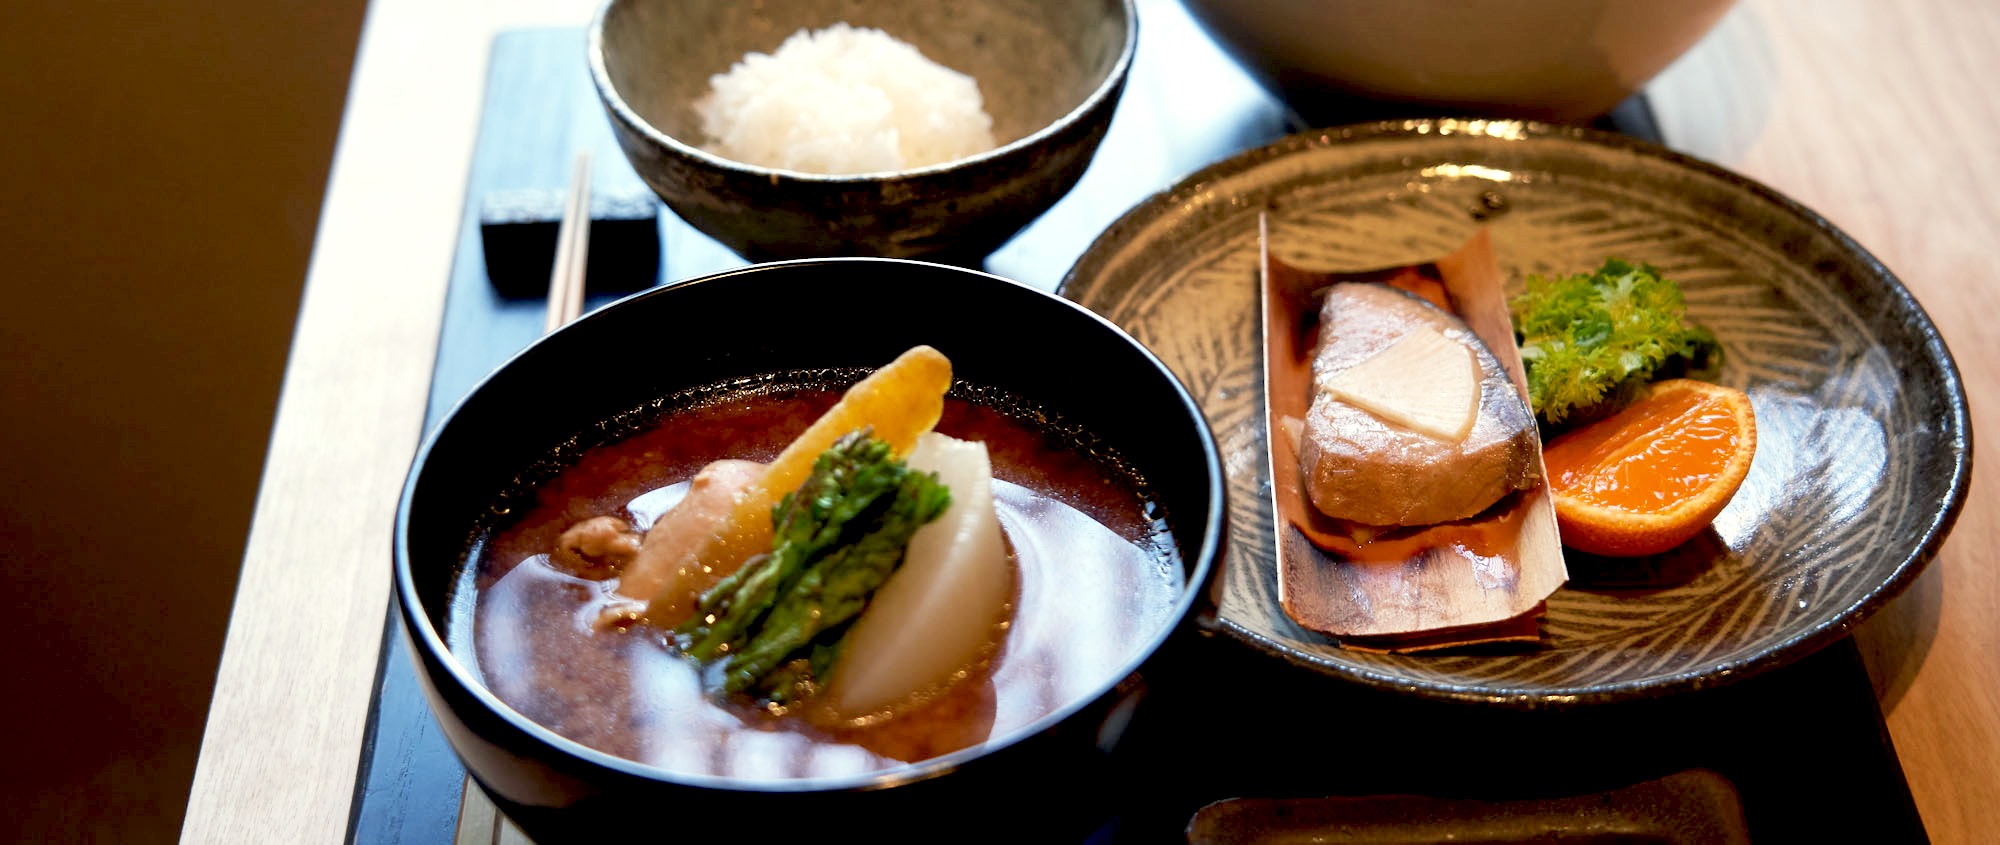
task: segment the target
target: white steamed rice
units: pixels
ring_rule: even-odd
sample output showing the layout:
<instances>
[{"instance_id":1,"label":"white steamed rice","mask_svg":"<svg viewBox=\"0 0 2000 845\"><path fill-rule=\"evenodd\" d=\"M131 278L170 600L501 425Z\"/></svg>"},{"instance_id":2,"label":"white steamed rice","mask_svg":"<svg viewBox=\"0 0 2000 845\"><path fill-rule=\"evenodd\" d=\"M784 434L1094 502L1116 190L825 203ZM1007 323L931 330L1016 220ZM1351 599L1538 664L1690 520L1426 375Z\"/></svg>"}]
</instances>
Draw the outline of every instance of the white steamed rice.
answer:
<instances>
[{"instance_id":1,"label":"white steamed rice","mask_svg":"<svg viewBox=\"0 0 2000 845\"><path fill-rule=\"evenodd\" d=\"M987 151L996 145L975 79L928 60L917 49L878 30L840 23L816 32L798 31L771 54L749 53L728 72L712 77L710 92L695 104L710 153L751 164L824 174L892 171L941 163Z\"/></svg>"}]
</instances>

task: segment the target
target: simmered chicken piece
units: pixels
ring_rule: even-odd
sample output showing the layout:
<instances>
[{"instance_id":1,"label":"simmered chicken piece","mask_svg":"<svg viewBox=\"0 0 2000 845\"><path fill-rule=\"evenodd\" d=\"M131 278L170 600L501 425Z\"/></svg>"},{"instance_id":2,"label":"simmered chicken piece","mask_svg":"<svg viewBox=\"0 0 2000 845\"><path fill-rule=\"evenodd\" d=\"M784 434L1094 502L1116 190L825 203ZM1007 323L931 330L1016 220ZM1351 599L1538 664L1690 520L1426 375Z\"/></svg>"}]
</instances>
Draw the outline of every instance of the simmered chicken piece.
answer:
<instances>
[{"instance_id":1,"label":"simmered chicken piece","mask_svg":"<svg viewBox=\"0 0 2000 845\"><path fill-rule=\"evenodd\" d=\"M576 523L561 534L551 556L553 565L576 576L596 580L604 579L621 571L640 553L640 537L625 520L614 516L598 516Z\"/></svg>"}]
</instances>

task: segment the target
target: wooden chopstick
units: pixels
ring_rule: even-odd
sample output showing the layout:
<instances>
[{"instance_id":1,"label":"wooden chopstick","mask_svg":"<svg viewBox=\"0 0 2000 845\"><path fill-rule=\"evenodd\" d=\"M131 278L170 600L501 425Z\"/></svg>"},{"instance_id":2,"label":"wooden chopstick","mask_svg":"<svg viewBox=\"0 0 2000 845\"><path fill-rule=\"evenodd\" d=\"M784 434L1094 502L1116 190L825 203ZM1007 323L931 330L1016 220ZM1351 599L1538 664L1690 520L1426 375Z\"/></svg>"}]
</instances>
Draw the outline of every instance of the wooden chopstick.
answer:
<instances>
[{"instance_id":1,"label":"wooden chopstick","mask_svg":"<svg viewBox=\"0 0 2000 845\"><path fill-rule=\"evenodd\" d=\"M550 332L581 316L583 309L590 223L591 165L590 152L579 152L575 159L563 215L559 228L556 254L552 271L544 333Z\"/></svg>"},{"instance_id":2,"label":"wooden chopstick","mask_svg":"<svg viewBox=\"0 0 2000 845\"><path fill-rule=\"evenodd\" d=\"M575 160L558 234L556 255L552 269L544 334L548 333L581 316L584 302L590 219L591 158L589 152L580 152ZM485 793L467 776L463 790L459 818L453 840L454 845L532 845L531 840L501 814Z\"/></svg>"}]
</instances>

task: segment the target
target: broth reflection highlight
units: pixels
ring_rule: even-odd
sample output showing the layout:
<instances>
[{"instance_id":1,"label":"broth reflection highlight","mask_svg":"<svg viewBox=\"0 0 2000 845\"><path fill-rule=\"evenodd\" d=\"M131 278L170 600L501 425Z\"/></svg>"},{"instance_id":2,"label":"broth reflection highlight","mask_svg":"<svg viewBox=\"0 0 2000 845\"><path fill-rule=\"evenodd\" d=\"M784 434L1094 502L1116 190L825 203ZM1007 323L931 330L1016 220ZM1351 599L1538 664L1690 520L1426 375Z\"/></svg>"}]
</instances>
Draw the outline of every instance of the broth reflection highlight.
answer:
<instances>
[{"instance_id":1,"label":"broth reflection highlight","mask_svg":"<svg viewBox=\"0 0 2000 845\"><path fill-rule=\"evenodd\" d=\"M783 715L713 693L700 665L667 646L660 630L643 624L622 630L597 625L616 584L577 578L550 565L549 554L565 527L598 516L622 516L642 531L677 501L691 476L709 462L730 457L768 462L840 397L835 390L766 387L727 392L657 415L624 439L584 450L511 508L510 521L483 530L459 583L451 647L504 703L559 734L602 751L676 772L756 779L820 778L870 773L972 747L1008 734L1089 695L1141 651L1144 641L1170 622L1184 578L1170 536L1130 473L1037 422L1037 411L1007 397L948 398L938 432L985 443L992 462L994 501L1017 575L1008 614L996 627L987 658L962 670L944 690L895 710L890 718L840 721L811 701Z\"/></svg>"}]
</instances>

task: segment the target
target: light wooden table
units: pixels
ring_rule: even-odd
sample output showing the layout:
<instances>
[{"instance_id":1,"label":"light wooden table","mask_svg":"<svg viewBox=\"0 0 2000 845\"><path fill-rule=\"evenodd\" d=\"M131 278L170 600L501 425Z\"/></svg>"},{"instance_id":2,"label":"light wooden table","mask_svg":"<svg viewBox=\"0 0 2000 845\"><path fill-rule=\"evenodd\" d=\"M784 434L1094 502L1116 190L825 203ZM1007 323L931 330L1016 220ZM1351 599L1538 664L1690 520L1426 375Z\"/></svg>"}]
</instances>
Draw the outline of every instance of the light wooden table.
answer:
<instances>
[{"instance_id":1,"label":"light wooden table","mask_svg":"<svg viewBox=\"0 0 2000 845\"><path fill-rule=\"evenodd\" d=\"M583 23L591 10L588 0L375 0L359 56L184 830L186 841L336 842L346 829L389 591L386 564L394 503L420 431L491 35L509 26ZM2000 98L1989 88L2000 76L2000 5L1986 0L1937 0L1915 5L1866 0L1745 0L1714 33L1650 88L1668 145L1760 179L1825 215L1876 254L1908 284L1940 326L1972 396L1976 443L2000 443L1989 398L2000 389ZM1975 471L1970 500L1941 556L1912 588L1856 632L1923 819L1936 842L2000 840L2000 558L2000 521L1989 507L1994 463L1985 461Z\"/></svg>"}]
</instances>

